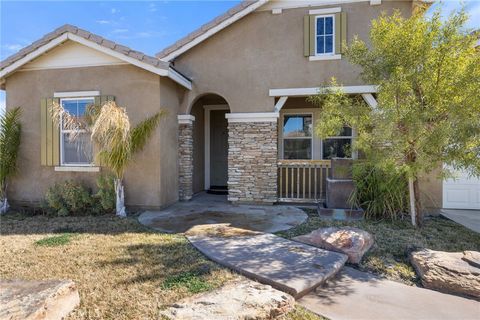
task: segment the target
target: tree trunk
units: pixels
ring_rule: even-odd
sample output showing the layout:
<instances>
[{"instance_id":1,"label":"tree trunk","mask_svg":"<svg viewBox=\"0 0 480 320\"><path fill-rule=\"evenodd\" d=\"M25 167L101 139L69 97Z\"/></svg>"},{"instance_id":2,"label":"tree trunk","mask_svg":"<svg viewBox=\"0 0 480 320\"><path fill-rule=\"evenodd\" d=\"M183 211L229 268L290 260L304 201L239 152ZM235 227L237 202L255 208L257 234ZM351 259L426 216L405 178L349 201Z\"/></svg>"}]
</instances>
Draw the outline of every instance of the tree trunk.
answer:
<instances>
[{"instance_id":1,"label":"tree trunk","mask_svg":"<svg viewBox=\"0 0 480 320\"><path fill-rule=\"evenodd\" d=\"M408 179L409 199L410 207L411 221L413 226L416 227L417 225L417 216L415 200L414 182L414 178L413 177L409 177Z\"/></svg>"},{"instance_id":2,"label":"tree trunk","mask_svg":"<svg viewBox=\"0 0 480 320\"><path fill-rule=\"evenodd\" d=\"M121 179L115 178L115 183L116 203L116 215L122 217L126 217L126 209L124 203L124 187Z\"/></svg>"},{"instance_id":3,"label":"tree trunk","mask_svg":"<svg viewBox=\"0 0 480 320\"><path fill-rule=\"evenodd\" d=\"M416 217L416 224L421 227L423 224L423 212L420 197L419 181L416 177L413 184L414 190L415 203Z\"/></svg>"},{"instance_id":4,"label":"tree trunk","mask_svg":"<svg viewBox=\"0 0 480 320\"><path fill-rule=\"evenodd\" d=\"M7 198L7 185L5 182L1 184L0 197L0 214L5 214L8 210L10 206L9 206Z\"/></svg>"}]
</instances>

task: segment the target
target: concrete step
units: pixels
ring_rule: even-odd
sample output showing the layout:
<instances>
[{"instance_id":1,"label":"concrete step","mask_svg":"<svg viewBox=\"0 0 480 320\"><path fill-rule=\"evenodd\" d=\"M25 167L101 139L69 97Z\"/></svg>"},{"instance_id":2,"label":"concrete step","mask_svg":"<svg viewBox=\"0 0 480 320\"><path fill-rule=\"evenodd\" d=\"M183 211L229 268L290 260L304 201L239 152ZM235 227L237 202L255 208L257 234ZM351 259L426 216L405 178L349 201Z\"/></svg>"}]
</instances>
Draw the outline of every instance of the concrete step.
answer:
<instances>
[{"instance_id":1,"label":"concrete step","mask_svg":"<svg viewBox=\"0 0 480 320\"><path fill-rule=\"evenodd\" d=\"M347 260L346 255L325 250L289 240L267 233L258 232L230 227L224 223L215 225L209 225L197 226L189 230L186 235L189 241L200 251L211 259L248 277L290 294L295 298L299 298L310 292L336 274L344 265Z\"/></svg>"}]
</instances>

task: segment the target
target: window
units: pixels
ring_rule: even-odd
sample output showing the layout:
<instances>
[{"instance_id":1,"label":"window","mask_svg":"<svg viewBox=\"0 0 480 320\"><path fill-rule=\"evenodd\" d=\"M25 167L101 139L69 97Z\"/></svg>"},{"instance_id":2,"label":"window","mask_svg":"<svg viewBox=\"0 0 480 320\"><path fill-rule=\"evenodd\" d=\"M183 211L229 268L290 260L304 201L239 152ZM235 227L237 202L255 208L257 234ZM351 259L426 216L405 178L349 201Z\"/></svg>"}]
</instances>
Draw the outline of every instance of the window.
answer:
<instances>
[{"instance_id":1,"label":"window","mask_svg":"<svg viewBox=\"0 0 480 320\"><path fill-rule=\"evenodd\" d=\"M294 115L284 115L283 126L283 159L312 159L312 114L296 114Z\"/></svg>"},{"instance_id":2,"label":"window","mask_svg":"<svg viewBox=\"0 0 480 320\"><path fill-rule=\"evenodd\" d=\"M91 165L93 160L93 149L89 133L82 129L71 130L66 127L64 123L64 118L62 118L60 129L60 146L61 164L68 166ZM72 116L77 118L81 122L84 115L87 109L87 106L94 103L94 98L65 98L60 100L62 107ZM73 133L77 133L75 139L69 139Z\"/></svg>"},{"instance_id":3,"label":"window","mask_svg":"<svg viewBox=\"0 0 480 320\"><path fill-rule=\"evenodd\" d=\"M339 136L331 137L322 141L322 149L323 159L340 158L352 158L352 153L351 148L353 136L353 132L352 128L348 127L344 127L342 131Z\"/></svg>"},{"instance_id":4,"label":"window","mask_svg":"<svg viewBox=\"0 0 480 320\"><path fill-rule=\"evenodd\" d=\"M316 31L316 52L315 50L316 55L334 54L334 45L335 41L334 36L334 15L327 15L323 16L317 16L315 21Z\"/></svg>"}]
</instances>

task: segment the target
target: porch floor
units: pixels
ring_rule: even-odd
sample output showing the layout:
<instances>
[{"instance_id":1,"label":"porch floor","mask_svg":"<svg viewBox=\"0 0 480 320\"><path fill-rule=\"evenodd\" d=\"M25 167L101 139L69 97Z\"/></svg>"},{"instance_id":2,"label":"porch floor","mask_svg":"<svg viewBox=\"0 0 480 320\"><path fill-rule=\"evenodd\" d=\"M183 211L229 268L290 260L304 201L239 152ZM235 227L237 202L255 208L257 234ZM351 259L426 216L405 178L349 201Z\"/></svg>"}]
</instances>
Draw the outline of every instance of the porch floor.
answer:
<instances>
[{"instance_id":1,"label":"porch floor","mask_svg":"<svg viewBox=\"0 0 480 320\"><path fill-rule=\"evenodd\" d=\"M204 193L195 196L192 200L185 202L179 202L163 210L157 211L147 211L141 214L139 218L139 222L158 231L169 233L182 233L197 225L226 223L233 227L241 228L251 230L271 233L292 228L306 221L307 215L300 209L294 206L284 205L263 206L259 205L237 205L229 203L226 195L215 195Z\"/></svg>"}]
</instances>

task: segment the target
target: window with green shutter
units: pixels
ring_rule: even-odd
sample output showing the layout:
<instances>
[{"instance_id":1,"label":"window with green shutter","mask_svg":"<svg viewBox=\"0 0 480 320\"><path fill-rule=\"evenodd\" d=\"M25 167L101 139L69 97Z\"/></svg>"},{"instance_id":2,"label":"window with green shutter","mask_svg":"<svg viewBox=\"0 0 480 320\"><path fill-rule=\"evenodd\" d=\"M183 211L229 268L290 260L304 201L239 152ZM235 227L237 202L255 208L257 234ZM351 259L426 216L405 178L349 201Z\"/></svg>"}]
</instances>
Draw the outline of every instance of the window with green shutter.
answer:
<instances>
[{"instance_id":1,"label":"window with green shutter","mask_svg":"<svg viewBox=\"0 0 480 320\"><path fill-rule=\"evenodd\" d=\"M94 150L91 142L89 133L84 129L80 128L73 130L63 125L63 118L56 122L52 117L52 107L54 103L61 105L70 115L77 118L81 123L82 117L86 111L89 104L101 105L108 101L114 101L114 96L94 96L90 97L71 97L53 98L41 99L41 165L46 166L90 166L95 163ZM71 139L72 134L75 134L75 139Z\"/></svg>"},{"instance_id":2,"label":"window with green shutter","mask_svg":"<svg viewBox=\"0 0 480 320\"><path fill-rule=\"evenodd\" d=\"M345 12L331 12L333 13L315 14L309 14L304 17L304 56L312 58L315 57L319 60L323 59L340 58L342 53L343 43L347 43L347 20ZM320 11L324 11L322 10L311 10L311 12Z\"/></svg>"}]
</instances>

